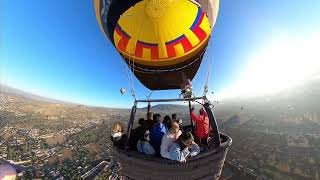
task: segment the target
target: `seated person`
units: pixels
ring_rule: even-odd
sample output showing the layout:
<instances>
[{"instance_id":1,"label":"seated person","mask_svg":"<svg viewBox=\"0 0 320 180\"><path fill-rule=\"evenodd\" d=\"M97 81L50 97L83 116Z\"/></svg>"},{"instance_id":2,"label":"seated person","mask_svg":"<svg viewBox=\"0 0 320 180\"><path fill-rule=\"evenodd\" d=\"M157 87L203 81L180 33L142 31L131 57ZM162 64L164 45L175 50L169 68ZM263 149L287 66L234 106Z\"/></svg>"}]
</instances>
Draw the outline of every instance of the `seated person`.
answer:
<instances>
[{"instance_id":1,"label":"seated person","mask_svg":"<svg viewBox=\"0 0 320 180\"><path fill-rule=\"evenodd\" d=\"M192 157L197 155L200 153L200 149L198 145L194 142L193 136L191 132L183 132L179 137L175 143L169 148L169 159L174 160L181 162L186 162L186 160L188 157Z\"/></svg>"},{"instance_id":2,"label":"seated person","mask_svg":"<svg viewBox=\"0 0 320 180\"><path fill-rule=\"evenodd\" d=\"M174 121L178 123L179 125L180 130L184 129L183 128L182 123L182 119L181 118L177 118L177 113L176 115L175 113L171 115L172 119L172 121Z\"/></svg>"},{"instance_id":3,"label":"seated person","mask_svg":"<svg viewBox=\"0 0 320 180\"><path fill-rule=\"evenodd\" d=\"M145 133L148 129L148 125L147 127L146 122L144 119L145 118L140 118L139 121L139 126L131 131L130 143L130 147L134 150L136 150L136 146L139 139L143 139Z\"/></svg>"},{"instance_id":4,"label":"seated person","mask_svg":"<svg viewBox=\"0 0 320 180\"><path fill-rule=\"evenodd\" d=\"M123 134L123 128L124 130L122 123L118 122L115 122L113 125L111 133L111 140L113 143L113 145L121 149L124 149L125 147L125 146L127 139L127 135L125 134Z\"/></svg>"},{"instance_id":5,"label":"seated person","mask_svg":"<svg viewBox=\"0 0 320 180\"><path fill-rule=\"evenodd\" d=\"M153 146L157 153L158 152L160 151L160 147L163 135L166 133L166 129L163 123L162 123L160 114L157 114L153 117L155 118L154 120L156 123L152 129L151 127L150 134L150 142L152 146Z\"/></svg>"},{"instance_id":6,"label":"seated person","mask_svg":"<svg viewBox=\"0 0 320 180\"><path fill-rule=\"evenodd\" d=\"M163 123L164 124L166 128L166 132L168 132L170 128L172 120L171 120L170 116L166 115L164 118Z\"/></svg>"},{"instance_id":7,"label":"seated person","mask_svg":"<svg viewBox=\"0 0 320 180\"><path fill-rule=\"evenodd\" d=\"M196 126L195 137L196 135L196 142L200 144L203 143L205 144L209 135L210 131L209 131L210 129L209 124L209 120L208 116L206 112L203 108L199 110L199 114L201 115L196 115L196 113L194 111L194 107L192 107L191 110L192 111L191 116L192 120L195 122Z\"/></svg>"},{"instance_id":8,"label":"seated person","mask_svg":"<svg viewBox=\"0 0 320 180\"><path fill-rule=\"evenodd\" d=\"M170 127L169 131L163 136L160 148L160 153L162 157L170 159L169 149L172 145L178 138L182 133L179 129L179 125L175 122L172 121Z\"/></svg>"},{"instance_id":9,"label":"seated person","mask_svg":"<svg viewBox=\"0 0 320 180\"><path fill-rule=\"evenodd\" d=\"M145 124L147 127L147 129L150 129L154 126L155 122L153 119L155 118L153 118L154 116L153 112L149 112L147 115L147 119L145 120Z\"/></svg>"},{"instance_id":10,"label":"seated person","mask_svg":"<svg viewBox=\"0 0 320 180\"><path fill-rule=\"evenodd\" d=\"M176 115L175 113L171 115L171 117L172 121L173 121L177 122L178 118L177 117L177 113Z\"/></svg>"},{"instance_id":11,"label":"seated person","mask_svg":"<svg viewBox=\"0 0 320 180\"><path fill-rule=\"evenodd\" d=\"M150 141L149 134L149 130L147 130L146 132L145 130L144 137L138 140L136 147L139 152L145 154L150 155L154 155L155 153L155 151L153 147L151 146Z\"/></svg>"}]
</instances>

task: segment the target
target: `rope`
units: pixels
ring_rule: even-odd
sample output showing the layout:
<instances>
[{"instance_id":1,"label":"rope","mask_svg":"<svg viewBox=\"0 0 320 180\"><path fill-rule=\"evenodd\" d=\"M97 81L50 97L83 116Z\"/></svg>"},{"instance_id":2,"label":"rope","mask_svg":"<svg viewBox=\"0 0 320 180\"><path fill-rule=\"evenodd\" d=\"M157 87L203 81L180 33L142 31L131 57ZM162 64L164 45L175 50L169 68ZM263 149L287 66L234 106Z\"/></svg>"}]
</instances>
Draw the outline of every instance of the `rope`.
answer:
<instances>
[{"instance_id":1,"label":"rope","mask_svg":"<svg viewBox=\"0 0 320 180\"><path fill-rule=\"evenodd\" d=\"M129 53L128 57L130 58L128 58L129 64L129 68L130 68L132 72L131 76L131 80L132 86L131 93L135 100L136 98L136 93L134 83L133 81L134 77L134 72L136 71L135 68L135 59L136 58L131 58L131 53L129 51L128 55ZM140 32L142 22L142 18L140 18L140 20L136 35L137 38ZM132 59L132 65L131 63L131 59Z\"/></svg>"},{"instance_id":2,"label":"rope","mask_svg":"<svg viewBox=\"0 0 320 180\"><path fill-rule=\"evenodd\" d=\"M154 91L151 91L148 96L146 96L148 100L149 100L153 92Z\"/></svg>"},{"instance_id":3,"label":"rope","mask_svg":"<svg viewBox=\"0 0 320 180\"><path fill-rule=\"evenodd\" d=\"M129 54L128 58L128 62L129 70L128 67L127 68L125 64L124 67L125 65L128 80L128 84L129 84L131 90L131 94L134 99L136 99L136 95L135 91L134 80L133 73L134 75L134 58L132 58L133 60L132 66L131 63L131 54L129 51L128 55ZM124 43L122 40L122 47L124 47ZM123 31L121 34L121 35L123 39ZM125 59L125 58L122 54L122 58ZM131 75L130 71L131 69L132 73Z\"/></svg>"},{"instance_id":4,"label":"rope","mask_svg":"<svg viewBox=\"0 0 320 180\"><path fill-rule=\"evenodd\" d=\"M212 54L209 54L208 61L209 61L208 65L206 69L206 73L205 78L203 89L203 96L205 96L207 94L208 90L208 84L211 73L211 70L213 58L211 57L213 57ZM210 51L211 49L212 51L212 42L210 38L209 45L208 45L209 47L209 53L213 53L211 52ZM206 7L206 13L208 13L209 4L209 0L207 0Z\"/></svg>"},{"instance_id":5,"label":"rope","mask_svg":"<svg viewBox=\"0 0 320 180\"><path fill-rule=\"evenodd\" d=\"M208 90L209 86L208 88L208 84L210 77L212 68L212 64L213 58L212 52L209 51L210 54L209 55L208 61L209 61L206 71L205 82L203 89L204 91L203 95L205 96L207 94ZM209 44L209 50L212 50L212 42L210 39Z\"/></svg>"}]
</instances>

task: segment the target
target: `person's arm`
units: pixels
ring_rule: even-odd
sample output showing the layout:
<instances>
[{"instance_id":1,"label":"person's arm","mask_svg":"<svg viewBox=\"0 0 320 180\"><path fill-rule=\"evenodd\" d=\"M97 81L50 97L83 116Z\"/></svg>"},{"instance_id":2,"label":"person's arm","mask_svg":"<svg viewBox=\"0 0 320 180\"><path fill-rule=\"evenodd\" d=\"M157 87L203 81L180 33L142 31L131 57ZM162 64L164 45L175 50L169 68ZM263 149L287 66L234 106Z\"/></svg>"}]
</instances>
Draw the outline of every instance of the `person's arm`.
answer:
<instances>
[{"instance_id":1,"label":"person's arm","mask_svg":"<svg viewBox=\"0 0 320 180\"><path fill-rule=\"evenodd\" d=\"M174 145L170 148L170 158L171 160L175 160L181 162L186 162L186 158L190 153L188 149L186 147L185 149L181 151L181 148L176 144Z\"/></svg>"},{"instance_id":2,"label":"person's arm","mask_svg":"<svg viewBox=\"0 0 320 180\"><path fill-rule=\"evenodd\" d=\"M163 157L167 158L168 150L167 148L169 148L165 145L167 145L166 139L166 135L165 134L162 138L160 149L160 155Z\"/></svg>"},{"instance_id":3,"label":"person's arm","mask_svg":"<svg viewBox=\"0 0 320 180\"><path fill-rule=\"evenodd\" d=\"M191 118L195 123L199 123L199 118L193 110L191 113Z\"/></svg>"},{"instance_id":4,"label":"person's arm","mask_svg":"<svg viewBox=\"0 0 320 180\"><path fill-rule=\"evenodd\" d=\"M198 155L200 152L200 148L194 141L191 147L189 147L190 155L192 157Z\"/></svg>"}]
</instances>

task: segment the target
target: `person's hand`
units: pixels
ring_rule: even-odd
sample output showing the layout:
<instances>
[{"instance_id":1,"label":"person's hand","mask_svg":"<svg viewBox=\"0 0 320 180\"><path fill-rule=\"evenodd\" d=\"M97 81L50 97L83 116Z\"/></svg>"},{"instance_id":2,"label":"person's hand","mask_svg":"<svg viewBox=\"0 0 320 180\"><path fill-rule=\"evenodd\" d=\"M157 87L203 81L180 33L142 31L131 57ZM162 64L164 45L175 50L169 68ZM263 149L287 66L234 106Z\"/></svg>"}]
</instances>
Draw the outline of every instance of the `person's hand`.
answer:
<instances>
[{"instance_id":1,"label":"person's hand","mask_svg":"<svg viewBox=\"0 0 320 180\"><path fill-rule=\"evenodd\" d=\"M186 163L186 159L185 159L180 162L182 163Z\"/></svg>"}]
</instances>

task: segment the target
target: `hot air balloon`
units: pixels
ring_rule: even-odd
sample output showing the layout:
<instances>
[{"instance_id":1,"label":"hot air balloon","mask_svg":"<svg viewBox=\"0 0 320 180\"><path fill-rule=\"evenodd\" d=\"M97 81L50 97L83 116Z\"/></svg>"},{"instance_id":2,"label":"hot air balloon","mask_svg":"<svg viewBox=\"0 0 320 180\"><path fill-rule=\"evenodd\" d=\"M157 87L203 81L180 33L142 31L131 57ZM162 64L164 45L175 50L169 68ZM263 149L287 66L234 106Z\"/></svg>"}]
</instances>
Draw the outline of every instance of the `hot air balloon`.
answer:
<instances>
[{"instance_id":1,"label":"hot air balloon","mask_svg":"<svg viewBox=\"0 0 320 180\"><path fill-rule=\"evenodd\" d=\"M200 65L205 52L218 14L219 0L107 0L94 0L95 13L100 28L106 37L119 53L130 69L143 85L151 90L158 90L179 89L194 77ZM230 137L219 132L216 120L212 111L210 102L205 96L201 97L195 97L187 96L180 99L155 99L139 100L135 99L131 112L128 124L128 130L127 135L129 143L138 103L148 103L148 115L151 108L150 103L180 101L189 102L189 113L191 113L191 102L202 100L201 104L207 112L212 132L211 136L208 140L206 151L202 152L197 156L191 158L184 164L157 157L143 155L133 150L114 147L114 157L121 165L121 173L126 176L132 179L218 179L222 171L228 148L232 141ZM193 121L191 120L190 131L194 129Z\"/></svg>"},{"instance_id":2,"label":"hot air balloon","mask_svg":"<svg viewBox=\"0 0 320 180\"><path fill-rule=\"evenodd\" d=\"M204 5L204 8L199 7L197 3L187 0L135 0L127 1L123 0L119 1L111 0L95 0L95 11L99 26L109 40L114 46L132 70L141 83L151 90L179 89L181 85L188 79L192 80L196 73L200 65L210 37L211 29L214 26L218 10L218 0L210 1L199 1L199 3Z\"/></svg>"},{"instance_id":3,"label":"hot air balloon","mask_svg":"<svg viewBox=\"0 0 320 180\"><path fill-rule=\"evenodd\" d=\"M123 95L126 91L126 89L125 88L121 88L120 91L121 94Z\"/></svg>"}]
</instances>

